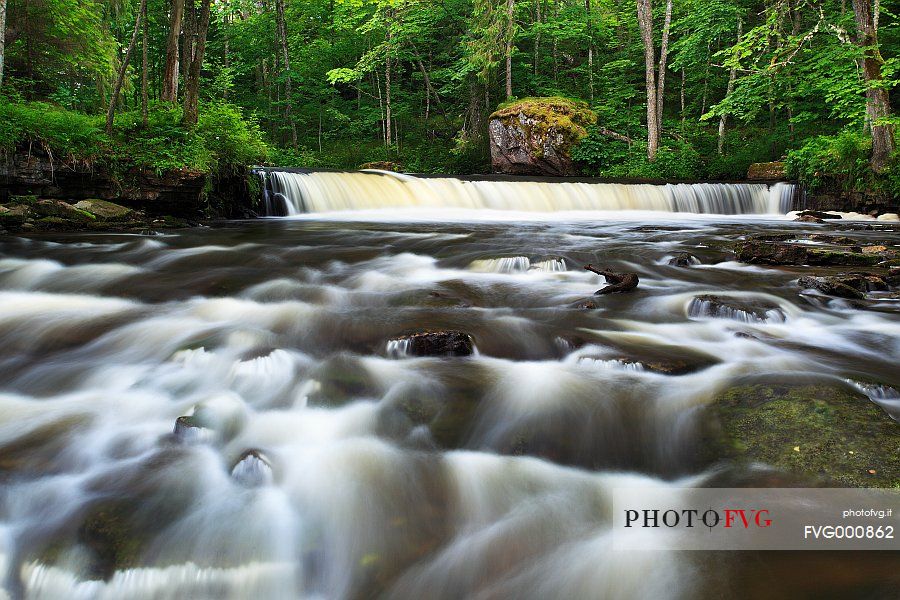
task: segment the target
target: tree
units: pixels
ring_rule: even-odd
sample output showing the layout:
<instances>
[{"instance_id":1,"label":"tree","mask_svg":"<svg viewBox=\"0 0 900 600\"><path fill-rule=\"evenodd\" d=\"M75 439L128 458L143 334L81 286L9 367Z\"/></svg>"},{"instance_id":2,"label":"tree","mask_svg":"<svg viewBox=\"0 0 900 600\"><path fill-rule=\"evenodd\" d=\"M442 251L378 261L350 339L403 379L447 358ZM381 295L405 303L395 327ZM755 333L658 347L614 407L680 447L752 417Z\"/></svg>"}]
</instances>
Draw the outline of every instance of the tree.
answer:
<instances>
[{"instance_id":1,"label":"tree","mask_svg":"<svg viewBox=\"0 0 900 600\"><path fill-rule=\"evenodd\" d=\"M292 88L291 71L288 47L287 31L285 17L284 0L275 0L276 10L276 19L278 34L280 41L285 77L285 119L289 126L291 131L291 146L297 148L297 130L292 115Z\"/></svg>"},{"instance_id":2,"label":"tree","mask_svg":"<svg viewBox=\"0 0 900 600\"><path fill-rule=\"evenodd\" d=\"M514 8L515 8L514 0L506 0L507 18L506 47L505 55L506 65L506 98L510 98L513 96L512 79L512 57L515 34Z\"/></svg>"},{"instance_id":3,"label":"tree","mask_svg":"<svg viewBox=\"0 0 900 600\"><path fill-rule=\"evenodd\" d=\"M210 8L211 0L201 0L200 14L194 30L194 39L189 46L192 48L190 65L185 82L184 121L189 126L195 125L198 121L200 73L204 57L210 18Z\"/></svg>"},{"instance_id":4,"label":"tree","mask_svg":"<svg viewBox=\"0 0 900 600\"><path fill-rule=\"evenodd\" d=\"M653 25L652 4L651 0L637 0L637 11L638 19L644 51L646 95L647 101L648 159L651 161L655 160L660 141L660 135L656 77L655 47L653 37Z\"/></svg>"},{"instance_id":5,"label":"tree","mask_svg":"<svg viewBox=\"0 0 900 600\"><path fill-rule=\"evenodd\" d=\"M870 0L853 0L853 6L857 28L857 43L863 53L863 74L866 86L866 112L871 125L872 149L870 163L874 172L881 172L886 168L896 147L893 124L888 121L891 116L890 98L882 77L882 67L884 60L878 47L878 14L879 2L876 0L874 12Z\"/></svg>"},{"instance_id":6,"label":"tree","mask_svg":"<svg viewBox=\"0 0 900 600\"><path fill-rule=\"evenodd\" d=\"M133 32L120 66L113 93L110 99L106 120L106 129L107 133L112 133L114 119L115 109L124 80L130 58L136 44L137 37L146 8L146 0L141 0L141 4L136 16Z\"/></svg>"},{"instance_id":7,"label":"tree","mask_svg":"<svg viewBox=\"0 0 900 600\"><path fill-rule=\"evenodd\" d=\"M2 88L4 68L5 44L6 22L7 0L0 0L0 86Z\"/></svg>"},{"instance_id":8,"label":"tree","mask_svg":"<svg viewBox=\"0 0 900 600\"><path fill-rule=\"evenodd\" d=\"M727 113L722 113L720 117L718 132L717 151L720 156L724 154L724 147L725 133L727 121ZM733 93L737 72L737 65L736 63L731 66L726 94L726 97ZM738 18L738 31L737 36L739 44L742 35L742 28L743 24L742 19Z\"/></svg>"},{"instance_id":9,"label":"tree","mask_svg":"<svg viewBox=\"0 0 900 600\"><path fill-rule=\"evenodd\" d=\"M185 4L185 0L172 0L169 19L169 28L167 40L164 71L162 81L163 85L160 98L164 101L176 103L178 94L179 70L179 37L181 33Z\"/></svg>"}]
</instances>

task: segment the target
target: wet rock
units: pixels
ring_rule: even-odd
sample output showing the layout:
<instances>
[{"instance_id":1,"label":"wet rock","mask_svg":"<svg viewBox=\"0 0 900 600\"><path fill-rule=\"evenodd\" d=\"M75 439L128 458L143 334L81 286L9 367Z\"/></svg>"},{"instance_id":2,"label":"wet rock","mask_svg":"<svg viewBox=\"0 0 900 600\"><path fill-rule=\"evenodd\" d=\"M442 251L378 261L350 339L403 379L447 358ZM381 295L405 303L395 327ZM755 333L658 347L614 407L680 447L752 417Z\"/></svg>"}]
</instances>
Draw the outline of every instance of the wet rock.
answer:
<instances>
[{"instance_id":1,"label":"wet rock","mask_svg":"<svg viewBox=\"0 0 900 600\"><path fill-rule=\"evenodd\" d=\"M91 561L87 566L89 574L93 577L107 579L118 570L137 566L139 557L147 541L134 515L138 507L137 503L125 500L104 502L94 507L84 520L77 533L78 541L91 551Z\"/></svg>"},{"instance_id":2,"label":"wet rock","mask_svg":"<svg viewBox=\"0 0 900 600\"><path fill-rule=\"evenodd\" d=\"M794 219L794 221L799 222L813 223L822 224L826 222L822 219L809 215L804 215Z\"/></svg>"},{"instance_id":3,"label":"wet rock","mask_svg":"<svg viewBox=\"0 0 900 600\"><path fill-rule=\"evenodd\" d=\"M827 212L823 211L813 210L806 210L798 213L797 214L798 217L811 217L819 219L827 220L834 219L840 219L843 217L840 215Z\"/></svg>"},{"instance_id":4,"label":"wet rock","mask_svg":"<svg viewBox=\"0 0 900 600\"><path fill-rule=\"evenodd\" d=\"M97 199L88 199L77 202L74 206L77 209L87 212L104 221L127 221L133 219L136 214L134 210L108 201Z\"/></svg>"},{"instance_id":5,"label":"wet rock","mask_svg":"<svg viewBox=\"0 0 900 600\"><path fill-rule=\"evenodd\" d=\"M0 206L0 225L5 227L16 228L24 224L28 215L28 208L23 205L13 205L11 206Z\"/></svg>"},{"instance_id":6,"label":"wet rock","mask_svg":"<svg viewBox=\"0 0 900 600\"><path fill-rule=\"evenodd\" d=\"M560 176L575 175L577 170L570 155L570 149L576 142L587 135L587 128L596 122L596 116L585 103L554 97L550 98L530 98L515 102L498 110L490 116L488 128L493 171L501 173Z\"/></svg>"},{"instance_id":7,"label":"wet rock","mask_svg":"<svg viewBox=\"0 0 900 600\"><path fill-rule=\"evenodd\" d=\"M585 300L580 300L570 305L573 308L587 310L594 310L600 307L597 302L591 299L583 299Z\"/></svg>"},{"instance_id":8,"label":"wet rock","mask_svg":"<svg viewBox=\"0 0 900 600\"><path fill-rule=\"evenodd\" d=\"M828 295L853 299L864 299L869 291L881 291L889 289L885 279L877 275L862 273L852 273L847 275L831 276L803 276L797 281L801 288L808 289L814 289Z\"/></svg>"},{"instance_id":9,"label":"wet rock","mask_svg":"<svg viewBox=\"0 0 900 600\"><path fill-rule=\"evenodd\" d=\"M30 208L30 212L36 215L44 217L54 217L77 223L85 223L93 221L96 219L93 215L83 210L81 210L65 202L58 200L45 199L36 201Z\"/></svg>"},{"instance_id":10,"label":"wet rock","mask_svg":"<svg viewBox=\"0 0 900 600\"><path fill-rule=\"evenodd\" d=\"M855 239L845 236L841 236L829 234L811 234L806 238L812 241L824 242L829 244L849 246L853 246L857 244Z\"/></svg>"},{"instance_id":11,"label":"wet rock","mask_svg":"<svg viewBox=\"0 0 900 600\"><path fill-rule=\"evenodd\" d=\"M238 460L233 466L231 470L231 475L234 480L245 487L258 487L271 484L274 480L274 473L270 459L261 451L256 449L250 449L241 454Z\"/></svg>"},{"instance_id":12,"label":"wet rock","mask_svg":"<svg viewBox=\"0 0 900 600\"><path fill-rule=\"evenodd\" d=\"M792 243L780 240L757 237L751 237L744 241L738 242L735 247L738 260L749 264L835 266L873 266L880 260L878 255L850 251L843 249L833 249L812 247L808 245Z\"/></svg>"},{"instance_id":13,"label":"wet rock","mask_svg":"<svg viewBox=\"0 0 900 600\"><path fill-rule=\"evenodd\" d=\"M471 336L464 332L448 330L449 331L422 332L396 338L389 340L387 345L388 353L396 357L409 356L451 356L458 357L471 355L474 351L474 345Z\"/></svg>"},{"instance_id":14,"label":"wet rock","mask_svg":"<svg viewBox=\"0 0 900 600\"><path fill-rule=\"evenodd\" d=\"M780 181L786 179L786 170L785 163L780 161L775 162L759 163L750 164L747 174L747 179L751 181Z\"/></svg>"},{"instance_id":15,"label":"wet rock","mask_svg":"<svg viewBox=\"0 0 900 600\"><path fill-rule=\"evenodd\" d=\"M686 252L679 252L670 259L667 264L671 266L682 267L688 267L701 264L701 262L697 257L690 253Z\"/></svg>"},{"instance_id":16,"label":"wet rock","mask_svg":"<svg viewBox=\"0 0 900 600\"><path fill-rule=\"evenodd\" d=\"M888 251L888 247L881 245L873 245L869 246L863 246L861 249L862 252L868 254L877 254L884 253Z\"/></svg>"},{"instance_id":17,"label":"wet rock","mask_svg":"<svg viewBox=\"0 0 900 600\"><path fill-rule=\"evenodd\" d=\"M746 463L760 462L816 480L824 480L827 484L851 487L893 487L900 476L900 427L879 407L862 394L845 388L828 385L784 385L763 383L733 387L716 398L708 408L709 421L705 437L713 458L735 460Z\"/></svg>"},{"instance_id":18,"label":"wet rock","mask_svg":"<svg viewBox=\"0 0 900 600\"><path fill-rule=\"evenodd\" d=\"M472 307L472 303L469 301L444 292L435 290L430 292L425 303L428 306L442 308L468 308Z\"/></svg>"},{"instance_id":19,"label":"wet rock","mask_svg":"<svg viewBox=\"0 0 900 600\"><path fill-rule=\"evenodd\" d=\"M784 322L786 318L784 313L778 305L765 299L745 299L725 296L711 295L700 295L692 299L688 306L688 316L694 318L702 317L723 318L744 322Z\"/></svg>"},{"instance_id":20,"label":"wet rock","mask_svg":"<svg viewBox=\"0 0 900 600\"><path fill-rule=\"evenodd\" d=\"M200 423L200 419L194 416L180 416L176 420L173 432L174 437L180 442L187 444L195 444L208 443L214 440L215 436L214 431Z\"/></svg>"}]
</instances>

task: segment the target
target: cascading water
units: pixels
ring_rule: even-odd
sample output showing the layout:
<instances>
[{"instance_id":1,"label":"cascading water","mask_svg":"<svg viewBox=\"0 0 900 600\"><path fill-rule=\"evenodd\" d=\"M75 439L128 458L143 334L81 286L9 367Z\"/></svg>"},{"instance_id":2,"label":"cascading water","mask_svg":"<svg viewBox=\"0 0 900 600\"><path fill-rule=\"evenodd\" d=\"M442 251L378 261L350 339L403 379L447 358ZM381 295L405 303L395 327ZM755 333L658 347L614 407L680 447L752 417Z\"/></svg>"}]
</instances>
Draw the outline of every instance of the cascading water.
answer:
<instances>
[{"instance_id":1,"label":"cascading water","mask_svg":"<svg viewBox=\"0 0 900 600\"><path fill-rule=\"evenodd\" d=\"M786 183L768 184L724 183L671 184L667 185L533 181L468 180L446 177L424 177L380 171L356 172L295 172L267 170L259 172L263 182L263 197L266 214L275 216L313 213L393 208L469 209L541 212L570 211L616 211L631 210L738 215L761 214L784 214L791 210L796 186Z\"/></svg>"},{"instance_id":2,"label":"cascading water","mask_svg":"<svg viewBox=\"0 0 900 600\"><path fill-rule=\"evenodd\" d=\"M779 387L800 380L849 394L855 409L900 417L896 360L900 345L896 300L874 298L869 307L809 301L795 284L804 267L789 270L737 264L722 243L750 232L793 237L818 226L792 222L660 214L656 221L547 220L509 223L276 220L175 231L156 236L92 233L0 238L0 599L171 599L484 600L852 597L859 588L886 599L896 593L897 553L818 553L814 578L808 560L793 553L762 554L616 550L611 497L617 487L670 491L725 482L766 485L780 476L760 464L733 463L727 453L701 457L708 408L722 392L760 375ZM465 356L423 356L410 346L411 331L463 331L478 349ZM407 180L382 175L272 175L284 181L377 182L399 192L384 202L413 202L412 186L428 187L437 180ZM640 273L635 293L593 297L603 278L580 268L587 262ZM489 195L532 184L437 182L481 206ZM351 188L312 199L307 211L347 207L358 191ZM534 185L533 206L554 207L576 189ZM847 231L862 246L881 242L891 224L875 224L871 230ZM832 444L849 460L863 460L864 439ZM697 257L680 268L668 263L683 251ZM595 311L571 308L586 296L596 299Z\"/></svg>"}]
</instances>

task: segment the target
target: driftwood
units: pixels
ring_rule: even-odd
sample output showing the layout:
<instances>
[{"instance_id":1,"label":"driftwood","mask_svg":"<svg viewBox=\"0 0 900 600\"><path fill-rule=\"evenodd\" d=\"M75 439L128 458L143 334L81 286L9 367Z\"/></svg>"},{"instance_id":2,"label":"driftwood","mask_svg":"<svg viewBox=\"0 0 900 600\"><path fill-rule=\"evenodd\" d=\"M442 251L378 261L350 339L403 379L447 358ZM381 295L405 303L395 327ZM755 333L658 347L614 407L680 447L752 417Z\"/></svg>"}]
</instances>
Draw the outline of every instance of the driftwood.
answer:
<instances>
[{"instance_id":1,"label":"driftwood","mask_svg":"<svg viewBox=\"0 0 900 600\"><path fill-rule=\"evenodd\" d=\"M609 285L595 292L595 295L604 295L614 293L621 293L631 291L637 287L639 283L639 279L636 273L615 273L608 270L597 269L593 265L589 264L583 267L587 270L603 276Z\"/></svg>"}]
</instances>

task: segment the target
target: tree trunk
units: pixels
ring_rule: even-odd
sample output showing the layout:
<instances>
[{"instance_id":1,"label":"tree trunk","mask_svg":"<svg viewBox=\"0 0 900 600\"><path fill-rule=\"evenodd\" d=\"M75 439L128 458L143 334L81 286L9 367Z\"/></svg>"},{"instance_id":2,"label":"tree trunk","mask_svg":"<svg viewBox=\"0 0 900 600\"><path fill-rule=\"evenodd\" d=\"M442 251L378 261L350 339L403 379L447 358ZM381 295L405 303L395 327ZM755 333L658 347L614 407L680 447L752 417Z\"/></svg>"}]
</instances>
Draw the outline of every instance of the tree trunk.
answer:
<instances>
[{"instance_id":1,"label":"tree trunk","mask_svg":"<svg viewBox=\"0 0 900 600\"><path fill-rule=\"evenodd\" d=\"M185 0L173 0L170 12L169 27L167 42L164 74L161 100L173 103L177 102L179 71L179 36L181 31Z\"/></svg>"},{"instance_id":2,"label":"tree trunk","mask_svg":"<svg viewBox=\"0 0 900 600\"><path fill-rule=\"evenodd\" d=\"M285 17L284 0L275 0L276 10L276 21L280 43L283 63L285 71L285 107L284 114L286 123L289 125L291 133L291 144L293 148L297 148L297 129L292 117L292 82L290 68L290 63L287 38L287 31Z\"/></svg>"},{"instance_id":3,"label":"tree trunk","mask_svg":"<svg viewBox=\"0 0 900 600\"><path fill-rule=\"evenodd\" d=\"M185 83L185 93L184 122L190 126L196 125L198 119L200 73L205 51L206 40L210 19L210 8L211 0L202 0L199 22L194 30L196 31L196 42L193 46L193 54L188 76Z\"/></svg>"},{"instance_id":4,"label":"tree trunk","mask_svg":"<svg viewBox=\"0 0 900 600\"><path fill-rule=\"evenodd\" d=\"M867 114L871 123L872 151L870 162L873 171L879 173L885 170L896 148L894 133L894 126L885 122L891 115L889 92L883 85L881 69L884 61L878 47L877 12L880 8L876 1L876 10L874 14L869 0L852 0L858 32L857 43L865 54L862 62L866 88Z\"/></svg>"},{"instance_id":5,"label":"tree trunk","mask_svg":"<svg viewBox=\"0 0 900 600\"><path fill-rule=\"evenodd\" d=\"M7 0L0 0L0 87L2 87L4 68L5 44L6 18L7 4Z\"/></svg>"},{"instance_id":6,"label":"tree trunk","mask_svg":"<svg viewBox=\"0 0 900 600\"><path fill-rule=\"evenodd\" d=\"M190 68L193 58L196 39L197 19L197 12L194 0L185 0L184 14L182 20L182 29L180 59L180 73L185 86L187 85L187 79L189 76ZM272 70L273 74L275 70L274 64Z\"/></svg>"},{"instance_id":7,"label":"tree trunk","mask_svg":"<svg viewBox=\"0 0 900 600\"><path fill-rule=\"evenodd\" d=\"M724 139L727 121L727 115L723 113L720 117L718 132L717 153L722 156L724 152ZM726 97L730 96L733 92L737 73L736 65L731 68L729 75L729 78L727 86ZM743 23L741 17L738 19L737 38L739 43L742 36L742 31Z\"/></svg>"},{"instance_id":8,"label":"tree trunk","mask_svg":"<svg viewBox=\"0 0 900 600\"><path fill-rule=\"evenodd\" d=\"M115 108L124 80L125 75L130 58L135 46L142 20L142 16L145 11L146 5L146 0L142 0L137 14L131 39L121 63L113 93L110 99L106 121L106 133L111 135L113 128Z\"/></svg>"},{"instance_id":9,"label":"tree trunk","mask_svg":"<svg viewBox=\"0 0 900 600\"><path fill-rule=\"evenodd\" d=\"M511 59L513 46L514 28L514 0L507 0L507 24L506 47L505 58L506 56L506 99L511 98L513 94L512 89L512 63Z\"/></svg>"},{"instance_id":10,"label":"tree trunk","mask_svg":"<svg viewBox=\"0 0 900 600\"><path fill-rule=\"evenodd\" d=\"M541 4L542 0L535 0L535 23L538 27L535 33L534 48L534 63L533 72L535 79L538 77L539 72L540 50L540 43L541 39L540 28L542 16L541 15Z\"/></svg>"},{"instance_id":11,"label":"tree trunk","mask_svg":"<svg viewBox=\"0 0 900 600\"><path fill-rule=\"evenodd\" d=\"M685 87L686 77L685 68L682 66L681 73L680 98L681 129L683 135L686 119L686 102Z\"/></svg>"},{"instance_id":12,"label":"tree trunk","mask_svg":"<svg viewBox=\"0 0 900 600\"><path fill-rule=\"evenodd\" d=\"M392 129L391 82L391 15L389 10L386 31L386 38L385 75L385 109L386 143L389 149L393 141Z\"/></svg>"},{"instance_id":13,"label":"tree trunk","mask_svg":"<svg viewBox=\"0 0 900 600\"><path fill-rule=\"evenodd\" d=\"M666 6L664 25L662 36L658 75L657 110L657 121L660 133L661 135L662 130L665 88L666 68L667 62L670 30L672 18L672 0L668 0Z\"/></svg>"},{"instance_id":14,"label":"tree trunk","mask_svg":"<svg viewBox=\"0 0 900 600\"><path fill-rule=\"evenodd\" d=\"M142 123L145 128L148 123L148 43L148 32L147 11L146 2L143 2L141 16L143 28L142 54L141 91L141 103Z\"/></svg>"},{"instance_id":15,"label":"tree trunk","mask_svg":"<svg viewBox=\"0 0 900 600\"><path fill-rule=\"evenodd\" d=\"M590 102L593 103L594 97L593 72L594 72L593 63L593 31L591 13L591 7L590 0L585 0L586 20L588 35L588 72L589 94Z\"/></svg>"},{"instance_id":16,"label":"tree trunk","mask_svg":"<svg viewBox=\"0 0 900 600\"><path fill-rule=\"evenodd\" d=\"M656 65L655 58L655 50L653 38L653 20L651 0L637 0L637 14L644 48L645 62L645 80L647 99L648 159L651 161L655 160L660 138L657 107L657 88L655 78Z\"/></svg>"}]
</instances>

